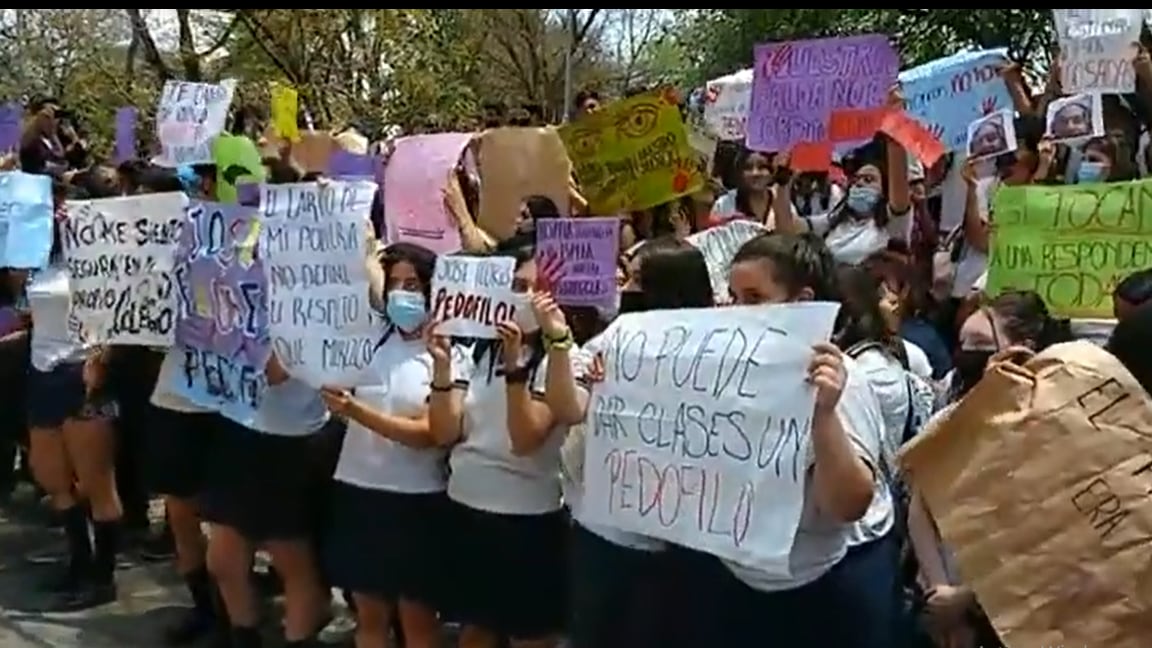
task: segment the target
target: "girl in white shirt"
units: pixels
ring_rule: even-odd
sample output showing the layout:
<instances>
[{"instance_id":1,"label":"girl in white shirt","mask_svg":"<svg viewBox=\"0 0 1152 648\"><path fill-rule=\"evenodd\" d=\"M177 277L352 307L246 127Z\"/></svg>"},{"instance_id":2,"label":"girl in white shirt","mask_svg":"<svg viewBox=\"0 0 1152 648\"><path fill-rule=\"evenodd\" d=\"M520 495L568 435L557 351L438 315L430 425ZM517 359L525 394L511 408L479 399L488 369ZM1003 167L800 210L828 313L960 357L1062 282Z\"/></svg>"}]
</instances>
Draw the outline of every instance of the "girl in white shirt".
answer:
<instances>
[{"instance_id":1,"label":"girl in white shirt","mask_svg":"<svg viewBox=\"0 0 1152 648\"><path fill-rule=\"evenodd\" d=\"M763 642L765 628L771 628L772 642L784 646L852 646L856 648L888 648L864 630L875 625L865 601L872 593L843 568L854 524L863 517L874 496L884 422L878 401L859 366L832 344L817 344L809 376L818 393L811 432L812 462L808 472L804 509L790 555L790 575L780 577L724 560L728 572L703 583L699 598L715 600L715 624L701 640L710 645L755 645ZM732 260L729 287L734 303L751 304L838 299L829 249L811 236L778 234L755 238L744 244Z\"/></svg>"},{"instance_id":2,"label":"girl in white shirt","mask_svg":"<svg viewBox=\"0 0 1152 648\"><path fill-rule=\"evenodd\" d=\"M352 591L357 617L356 646L382 648L388 645L392 614L397 611L406 647L429 648L440 645L440 623L437 616L450 575L441 568L448 545L445 450L438 446L430 430L428 407L433 361L421 336L428 317L429 294L436 254L418 245L400 242L383 250L385 315L388 319L372 361L374 384L349 390L326 386L321 393L330 411L348 419L348 428L335 472L323 547L325 573L332 585Z\"/></svg>"},{"instance_id":3,"label":"girl in white shirt","mask_svg":"<svg viewBox=\"0 0 1152 648\"><path fill-rule=\"evenodd\" d=\"M829 212L801 218L794 213L792 191L794 177L777 185L773 209L776 216L776 229L793 233L810 232L822 237L837 262L855 265L886 249L891 239L908 241L911 229L911 199L906 150L893 140L886 140L885 160L873 163L863 163L856 169L844 200Z\"/></svg>"},{"instance_id":4,"label":"girl in white shirt","mask_svg":"<svg viewBox=\"0 0 1152 648\"><path fill-rule=\"evenodd\" d=\"M675 634L676 624L668 624L660 595L669 570L663 541L585 521L582 511L584 438L583 429L573 428L563 448L565 499L573 519L571 543L571 617L568 637L572 648L611 648L617 646L664 645L665 632ZM623 291L634 312L665 309L713 307L714 297L704 257L696 247L669 235L643 243L632 259L635 269ZM588 400L586 381L580 387L571 374L569 349L554 346L549 353L549 372L546 383L546 397L561 420L576 424L585 422ZM568 326L562 313L549 296L540 295L537 306L543 331L549 338L563 337ZM590 340L583 348L582 368L589 366L589 362L607 341L603 336Z\"/></svg>"},{"instance_id":5,"label":"girl in white shirt","mask_svg":"<svg viewBox=\"0 0 1152 648\"><path fill-rule=\"evenodd\" d=\"M537 270L531 247L510 252L518 261L512 289L521 294L514 319L499 324L500 340L478 340L470 356L453 365L448 340L434 335L429 344L434 359L430 417L433 432L440 444L456 444L451 451L447 489L458 546L452 551L453 616L464 623L460 646L492 646L504 635L514 647L554 646L564 626L566 561L564 551L567 523L560 504L559 455L564 429L544 399L545 376L548 370L547 347L573 344L572 339L544 339L532 311L531 291L537 282Z\"/></svg>"},{"instance_id":6,"label":"girl in white shirt","mask_svg":"<svg viewBox=\"0 0 1152 648\"><path fill-rule=\"evenodd\" d=\"M773 201L772 185L774 172L771 155L767 153L741 148L735 164L740 172L737 188L724 194L714 202L712 209L713 218L723 221L735 218L747 218L763 224L771 230L775 225L772 213Z\"/></svg>"}]
</instances>

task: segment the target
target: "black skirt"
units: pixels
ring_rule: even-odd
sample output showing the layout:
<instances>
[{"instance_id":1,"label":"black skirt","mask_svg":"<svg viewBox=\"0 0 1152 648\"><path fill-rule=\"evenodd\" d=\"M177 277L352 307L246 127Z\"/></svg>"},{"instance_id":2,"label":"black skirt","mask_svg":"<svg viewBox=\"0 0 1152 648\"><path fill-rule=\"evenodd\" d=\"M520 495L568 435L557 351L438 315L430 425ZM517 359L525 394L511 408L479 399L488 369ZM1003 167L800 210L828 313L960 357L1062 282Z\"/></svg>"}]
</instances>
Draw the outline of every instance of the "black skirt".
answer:
<instances>
[{"instance_id":1,"label":"black skirt","mask_svg":"<svg viewBox=\"0 0 1152 648\"><path fill-rule=\"evenodd\" d=\"M452 501L450 505L453 549L449 554L453 586L449 614L452 620L481 627L511 639L527 640L551 637L563 633L567 608L567 552L568 520L564 511L533 515L505 515L477 510Z\"/></svg>"},{"instance_id":2,"label":"black skirt","mask_svg":"<svg viewBox=\"0 0 1152 648\"><path fill-rule=\"evenodd\" d=\"M388 600L402 598L420 602L436 610L443 610L445 593L445 554L452 540L448 526L448 501L445 493L411 494L369 489L340 482L333 482L328 507L328 521L323 531L322 551L325 574L330 584L356 593Z\"/></svg>"},{"instance_id":3,"label":"black skirt","mask_svg":"<svg viewBox=\"0 0 1152 648\"><path fill-rule=\"evenodd\" d=\"M188 499L199 496L204 489L210 462L213 458L221 427L221 417L214 413L190 413L174 411L159 407L151 407L151 423L143 433L144 474L149 491L153 493Z\"/></svg>"},{"instance_id":4,"label":"black skirt","mask_svg":"<svg viewBox=\"0 0 1152 648\"><path fill-rule=\"evenodd\" d=\"M322 499L326 493L317 455L319 433L305 436L283 436L257 432L221 416L219 435L208 462L200 505L202 516L208 522L234 528L252 542L308 540L313 538Z\"/></svg>"}]
</instances>

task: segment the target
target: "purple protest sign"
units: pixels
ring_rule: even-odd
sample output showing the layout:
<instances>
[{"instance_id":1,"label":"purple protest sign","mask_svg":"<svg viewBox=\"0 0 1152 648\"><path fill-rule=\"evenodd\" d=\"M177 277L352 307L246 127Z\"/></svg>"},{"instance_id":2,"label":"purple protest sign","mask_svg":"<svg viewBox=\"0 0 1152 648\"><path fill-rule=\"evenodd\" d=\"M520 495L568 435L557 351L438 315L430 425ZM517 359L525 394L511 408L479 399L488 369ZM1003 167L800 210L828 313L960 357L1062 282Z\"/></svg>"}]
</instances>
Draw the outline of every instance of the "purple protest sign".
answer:
<instances>
[{"instance_id":1,"label":"purple protest sign","mask_svg":"<svg viewBox=\"0 0 1152 648\"><path fill-rule=\"evenodd\" d=\"M619 251L620 220L614 218L543 218L536 221L536 238L537 272L550 287L554 297L561 305L586 306L610 306L614 303L617 290L616 281L616 261Z\"/></svg>"},{"instance_id":2,"label":"purple protest sign","mask_svg":"<svg viewBox=\"0 0 1152 648\"><path fill-rule=\"evenodd\" d=\"M11 103L0 106L0 153L19 149L21 143L23 110L19 104Z\"/></svg>"},{"instance_id":3,"label":"purple protest sign","mask_svg":"<svg viewBox=\"0 0 1152 648\"><path fill-rule=\"evenodd\" d=\"M261 227L258 211L238 204L192 201L188 208L187 217L177 249L175 274L178 291L179 307L174 339L178 345L201 351L208 351L253 368L263 368L270 353L267 285L262 261L256 249Z\"/></svg>"},{"instance_id":4,"label":"purple protest sign","mask_svg":"<svg viewBox=\"0 0 1152 648\"><path fill-rule=\"evenodd\" d=\"M117 162L122 162L136 158L137 154L136 147L136 137L137 109L131 106L118 108L115 117L115 157Z\"/></svg>"},{"instance_id":5,"label":"purple protest sign","mask_svg":"<svg viewBox=\"0 0 1152 648\"><path fill-rule=\"evenodd\" d=\"M900 59L885 35L861 35L842 38L831 38L763 44L755 46L755 62L746 141L750 149L762 151L787 151L797 142L821 143L828 140L828 128L832 112L837 110L875 108L884 105L889 89L896 83Z\"/></svg>"}]
</instances>

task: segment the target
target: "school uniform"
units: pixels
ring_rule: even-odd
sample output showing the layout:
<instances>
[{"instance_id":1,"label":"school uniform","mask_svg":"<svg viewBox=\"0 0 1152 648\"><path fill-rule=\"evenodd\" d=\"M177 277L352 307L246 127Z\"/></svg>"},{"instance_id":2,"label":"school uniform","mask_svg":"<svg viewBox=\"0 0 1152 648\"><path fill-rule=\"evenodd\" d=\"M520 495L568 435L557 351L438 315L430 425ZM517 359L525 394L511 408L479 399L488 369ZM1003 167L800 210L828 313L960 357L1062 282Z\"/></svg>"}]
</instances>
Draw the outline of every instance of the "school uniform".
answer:
<instances>
[{"instance_id":1,"label":"school uniform","mask_svg":"<svg viewBox=\"0 0 1152 648\"><path fill-rule=\"evenodd\" d=\"M75 340L69 329L69 317L71 293L67 268L61 264L50 267L33 275L26 289L26 293L32 316L31 359L27 390L28 425L32 428L58 428L67 419L109 418L115 415L115 401L103 390L96 394L88 394L83 379L83 365L90 347Z\"/></svg>"},{"instance_id":2,"label":"school uniform","mask_svg":"<svg viewBox=\"0 0 1152 648\"><path fill-rule=\"evenodd\" d=\"M448 520L446 450L439 448L415 449L387 438L351 420L336 465L323 543L323 561L326 575L333 586L389 600L402 597L439 609L443 604L445 581L444 556L452 548ZM398 417L415 417L425 410L430 392L433 362L422 339L407 340L394 330L374 355L370 369L376 384L356 388L356 397L370 408Z\"/></svg>"},{"instance_id":3,"label":"school uniform","mask_svg":"<svg viewBox=\"0 0 1152 648\"><path fill-rule=\"evenodd\" d=\"M313 536L318 512L324 493L324 482L318 473L317 440L330 418L317 390L292 378L280 384L266 386L251 428L221 416L219 434L209 460L208 469L200 502L202 517L209 522L231 527L253 542L301 540Z\"/></svg>"},{"instance_id":4,"label":"school uniform","mask_svg":"<svg viewBox=\"0 0 1152 648\"><path fill-rule=\"evenodd\" d=\"M875 595L869 583L861 581L861 573L845 560L855 525L830 519L817 508L809 470L800 523L790 552L788 574L770 573L726 560L709 559L698 552L679 551L680 568L688 592L695 592L694 601L682 614L694 609L679 645L702 645L700 641L722 645L759 645L765 643L765 628L771 628L772 643L784 646L852 646L856 648L885 648L891 644L880 643L861 632L874 625L868 600ZM863 371L851 358L844 359L849 375L837 409L844 431L859 455L875 470L879 470L880 447L884 424L879 405ZM881 544L869 543L869 548L882 549ZM810 466L816 459L810 455Z\"/></svg>"},{"instance_id":5,"label":"school uniform","mask_svg":"<svg viewBox=\"0 0 1152 648\"><path fill-rule=\"evenodd\" d=\"M529 457L513 455L507 427L506 387L498 350L476 359L470 355L459 356L453 370L458 388L464 389L462 439L450 452L450 472L447 486L456 550L452 553L453 617L463 623L480 626L514 639L533 639L558 634L564 628L567 520L562 510L559 477L559 455L564 429L556 425L545 444ZM547 362L545 357L530 375L529 388L534 398L543 399Z\"/></svg>"},{"instance_id":6,"label":"school uniform","mask_svg":"<svg viewBox=\"0 0 1152 648\"><path fill-rule=\"evenodd\" d=\"M162 361L151 399L151 424L144 435L145 478L151 492L181 498L192 498L200 494L204 486L209 465L222 424L220 416L211 410L196 405L171 389L180 371L185 355L183 351L174 348L168 350Z\"/></svg>"},{"instance_id":7,"label":"school uniform","mask_svg":"<svg viewBox=\"0 0 1152 648\"><path fill-rule=\"evenodd\" d=\"M570 559L569 578L570 613L568 635L572 648L612 648L617 645L636 648L661 645L660 627L669 625L663 621L661 586L665 571L667 542L587 520L583 509L585 434L584 426L576 426L569 432L561 451L563 497L572 519L569 543ZM603 346L604 336L597 336L586 344L578 362L583 366Z\"/></svg>"}]
</instances>

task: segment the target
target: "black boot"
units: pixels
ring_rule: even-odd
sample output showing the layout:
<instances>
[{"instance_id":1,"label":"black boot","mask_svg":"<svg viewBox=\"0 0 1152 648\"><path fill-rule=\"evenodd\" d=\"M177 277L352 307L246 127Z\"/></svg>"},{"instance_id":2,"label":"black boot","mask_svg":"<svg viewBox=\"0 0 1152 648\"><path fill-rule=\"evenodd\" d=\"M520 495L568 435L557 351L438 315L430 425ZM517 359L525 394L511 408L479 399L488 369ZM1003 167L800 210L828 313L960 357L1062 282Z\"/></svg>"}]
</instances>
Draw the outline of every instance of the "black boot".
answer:
<instances>
[{"instance_id":1,"label":"black boot","mask_svg":"<svg viewBox=\"0 0 1152 648\"><path fill-rule=\"evenodd\" d=\"M205 566L202 566L183 576L194 605L182 619L165 631L165 643L170 646L181 646L193 643L212 632L217 623L213 600L214 585Z\"/></svg>"},{"instance_id":2,"label":"black boot","mask_svg":"<svg viewBox=\"0 0 1152 648\"><path fill-rule=\"evenodd\" d=\"M62 594L76 589L90 572L93 560L92 544L89 535L89 524L87 511L83 505L75 504L71 507L59 512L65 531L68 549L68 562L63 571L50 578L43 588L51 593Z\"/></svg>"},{"instance_id":3,"label":"black boot","mask_svg":"<svg viewBox=\"0 0 1152 648\"><path fill-rule=\"evenodd\" d=\"M114 578L119 542L120 526L118 521L102 521L93 523L94 552L90 568L86 577L81 579L79 587L63 595L53 606L54 611L65 612L73 612L94 608L114 601L117 595Z\"/></svg>"}]
</instances>

